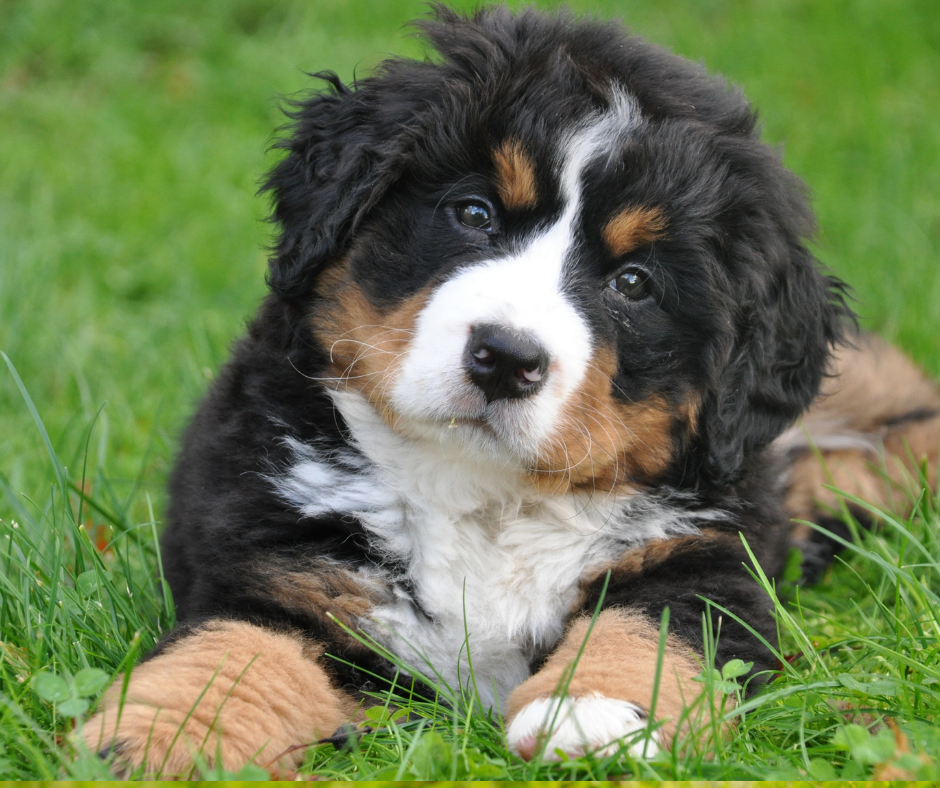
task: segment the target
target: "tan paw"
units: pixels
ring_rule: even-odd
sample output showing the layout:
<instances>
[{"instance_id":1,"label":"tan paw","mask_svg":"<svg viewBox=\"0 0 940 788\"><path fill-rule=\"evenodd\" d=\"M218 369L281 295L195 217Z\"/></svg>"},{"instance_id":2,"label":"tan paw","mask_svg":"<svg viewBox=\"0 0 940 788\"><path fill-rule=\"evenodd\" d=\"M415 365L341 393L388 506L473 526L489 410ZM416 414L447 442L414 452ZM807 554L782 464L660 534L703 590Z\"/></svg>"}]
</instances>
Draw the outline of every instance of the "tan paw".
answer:
<instances>
[{"instance_id":1,"label":"tan paw","mask_svg":"<svg viewBox=\"0 0 940 788\"><path fill-rule=\"evenodd\" d=\"M218 725L200 715L192 715L187 721L185 713L128 702L121 710L119 726L115 725L119 712L116 706L94 716L85 723L82 733L85 744L102 757L112 759L112 772L125 779L135 774L168 779L192 779L196 774L197 764L217 765L234 772L251 762L264 766L271 762L284 766L296 766L303 752L292 753L293 758L278 758L279 753L271 753L265 741L253 742L225 734Z\"/></svg>"},{"instance_id":2,"label":"tan paw","mask_svg":"<svg viewBox=\"0 0 940 788\"><path fill-rule=\"evenodd\" d=\"M216 621L167 647L161 654L133 670L124 698L123 682L119 678L102 699L101 710L85 723L81 736L92 751L112 755L115 771L126 776L138 772L148 776L190 777L200 764L236 772L250 762L267 769L293 770L302 760L304 747L348 721L356 706L349 697L333 688L318 661L321 650L295 635L268 630L240 622Z\"/></svg>"}]
</instances>

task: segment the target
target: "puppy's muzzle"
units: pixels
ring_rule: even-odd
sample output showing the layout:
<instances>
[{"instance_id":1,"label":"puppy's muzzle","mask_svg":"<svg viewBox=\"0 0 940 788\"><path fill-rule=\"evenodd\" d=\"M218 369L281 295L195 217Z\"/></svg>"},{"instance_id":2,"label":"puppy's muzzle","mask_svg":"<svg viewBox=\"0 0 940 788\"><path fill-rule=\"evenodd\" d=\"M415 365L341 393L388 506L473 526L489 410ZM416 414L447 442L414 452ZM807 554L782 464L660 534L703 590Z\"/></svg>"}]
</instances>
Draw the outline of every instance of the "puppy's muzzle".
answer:
<instances>
[{"instance_id":1,"label":"puppy's muzzle","mask_svg":"<svg viewBox=\"0 0 940 788\"><path fill-rule=\"evenodd\" d=\"M547 377L550 359L545 348L528 334L497 325L484 324L473 328L466 347L464 365L472 382L482 390L488 403L502 399L518 399L532 396L542 388Z\"/></svg>"}]
</instances>

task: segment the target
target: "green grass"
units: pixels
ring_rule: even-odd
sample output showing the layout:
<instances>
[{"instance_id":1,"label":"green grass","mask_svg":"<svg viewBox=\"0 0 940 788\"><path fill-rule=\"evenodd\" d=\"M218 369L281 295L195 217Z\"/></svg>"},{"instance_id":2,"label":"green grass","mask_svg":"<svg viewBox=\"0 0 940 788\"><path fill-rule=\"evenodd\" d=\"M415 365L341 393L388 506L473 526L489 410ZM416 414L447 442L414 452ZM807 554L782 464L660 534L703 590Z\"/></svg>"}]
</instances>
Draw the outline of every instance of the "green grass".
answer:
<instances>
[{"instance_id":1,"label":"green grass","mask_svg":"<svg viewBox=\"0 0 940 788\"><path fill-rule=\"evenodd\" d=\"M173 620L155 581L155 540L163 510L163 485L181 427L263 293L267 206L254 190L273 158L264 151L281 119L276 99L306 87L306 73L332 67L347 81L391 53L420 54L420 44L402 31L403 22L424 12L419 1L219 0L212 2L105 0L0 0L0 345L21 377L0 366L0 778L102 777L95 759L70 760L62 736L74 724L68 714L94 698L100 669L111 676L148 647ZM900 344L934 375L940 374L940 119L940 17L933 2L745 0L571 1L576 10L624 18L639 32L740 82L761 110L767 139L785 145L785 159L813 188L820 224L817 254L855 287L864 324ZM863 778L890 748L889 735L850 727L853 712L833 711L835 702L894 718L916 750L939 753L940 665L937 502L927 495L914 519L870 537L816 588L789 593L780 619L787 655L803 651L710 758L695 753L650 767L641 777L733 779L824 777ZM421 723L382 722L383 730L348 752L322 748L309 755L309 766L329 777L586 778L623 774L627 762L528 767L507 756L496 728L480 716L420 706Z\"/></svg>"}]
</instances>

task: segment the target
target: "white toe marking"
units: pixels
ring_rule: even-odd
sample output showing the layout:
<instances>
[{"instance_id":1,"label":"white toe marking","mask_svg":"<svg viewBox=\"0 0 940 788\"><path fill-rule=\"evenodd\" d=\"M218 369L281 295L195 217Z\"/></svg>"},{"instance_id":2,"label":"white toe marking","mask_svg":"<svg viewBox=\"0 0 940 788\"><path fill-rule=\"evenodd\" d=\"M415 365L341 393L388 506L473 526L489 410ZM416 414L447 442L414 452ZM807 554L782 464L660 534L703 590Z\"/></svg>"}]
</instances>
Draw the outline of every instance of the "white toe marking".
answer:
<instances>
[{"instance_id":1,"label":"white toe marking","mask_svg":"<svg viewBox=\"0 0 940 788\"><path fill-rule=\"evenodd\" d=\"M647 716L640 707L632 703L596 695L562 699L559 710L559 698L540 698L528 704L513 719L507 731L507 742L512 751L526 759L533 758L541 747L545 731L551 727L551 736L543 752L543 761L559 761L558 749L574 758L590 753L600 757L612 755L624 744L621 740L647 727ZM636 737L625 749L633 757L654 757L659 751L659 732L654 732L651 739Z\"/></svg>"}]
</instances>

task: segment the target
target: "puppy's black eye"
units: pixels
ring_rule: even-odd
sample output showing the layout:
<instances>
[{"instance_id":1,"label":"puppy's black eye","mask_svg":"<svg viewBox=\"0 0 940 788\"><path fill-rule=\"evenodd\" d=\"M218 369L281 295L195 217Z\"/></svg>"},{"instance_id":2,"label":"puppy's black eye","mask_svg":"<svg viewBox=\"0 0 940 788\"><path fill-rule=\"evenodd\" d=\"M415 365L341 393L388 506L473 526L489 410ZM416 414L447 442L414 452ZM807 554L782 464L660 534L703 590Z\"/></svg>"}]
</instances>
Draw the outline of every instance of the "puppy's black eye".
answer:
<instances>
[{"instance_id":1,"label":"puppy's black eye","mask_svg":"<svg viewBox=\"0 0 940 788\"><path fill-rule=\"evenodd\" d=\"M491 212L490 208L486 204L481 202L472 201L460 204L456 208L457 218L464 225L471 228L491 232L493 228Z\"/></svg>"},{"instance_id":2,"label":"puppy's black eye","mask_svg":"<svg viewBox=\"0 0 940 788\"><path fill-rule=\"evenodd\" d=\"M647 296L650 291L649 282L649 278L645 271L637 268L630 268L623 272L610 282L610 286L631 300L639 300Z\"/></svg>"}]
</instances>

